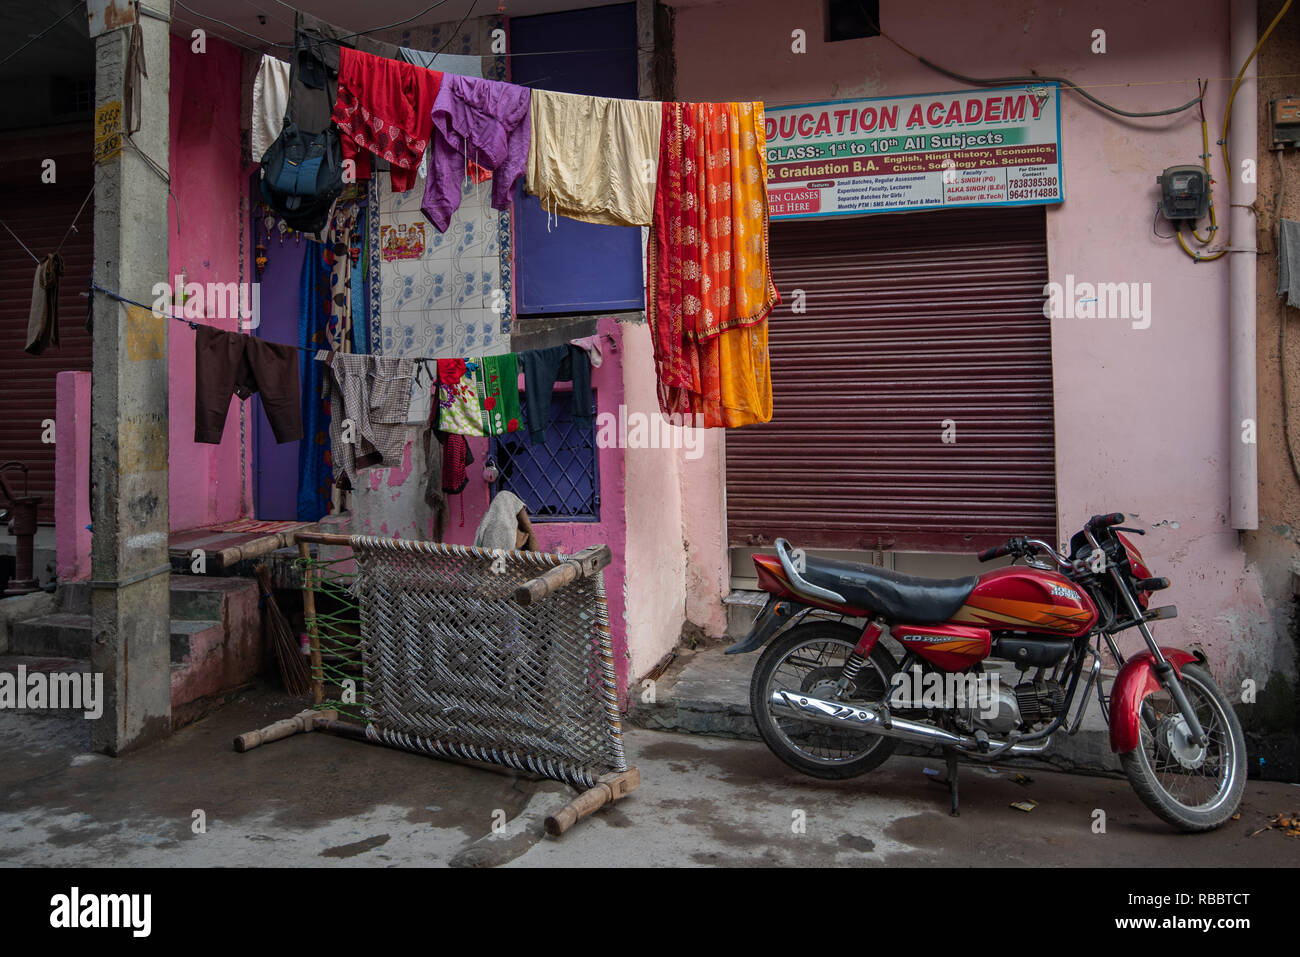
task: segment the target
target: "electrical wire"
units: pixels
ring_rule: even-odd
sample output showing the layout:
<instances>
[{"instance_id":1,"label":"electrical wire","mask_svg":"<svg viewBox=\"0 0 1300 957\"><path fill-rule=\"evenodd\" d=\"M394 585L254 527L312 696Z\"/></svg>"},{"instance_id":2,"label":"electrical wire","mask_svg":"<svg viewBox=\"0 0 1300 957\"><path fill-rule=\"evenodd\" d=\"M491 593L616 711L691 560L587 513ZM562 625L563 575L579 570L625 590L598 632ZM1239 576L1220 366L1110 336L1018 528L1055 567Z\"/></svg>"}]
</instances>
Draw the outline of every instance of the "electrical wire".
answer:
<instances>
[{"instance_id":1,"label":"electrical wire","mask_svg":"<svg viewBox=\"0 0 1300 957\"><path fill-rule=\"evenodd\" d=\"M1227 99L1219 142L1225 174L1231 183L1234 174L1228 148L1232 108L1246 70L1253 61L1268 38L1292 5L1293 0L1287 0L1263 33L1237 73ZM1217 260L1226 255L1231 246L1230 236L1221 248L1212 253L1202 254L1191 249L1183 238L1180 225L1175 227L1180 248L1197 263ZM1218 230L1211 189L1210 212L1211 223L1209 236L1203 239L1196 230L1194 222L1190 228L1194 237L1203 246L1208 244ZM1201 116L1203 140L1203 163L1207 176L1207 185L1210 178L1208 154L1208 132L1202 105ZM1205 90L1201 87L1202 98Z\"/></svg>"},{"instance_id":2,"label":"electrical wire","mask_svg":"<svg viewBox=\"0 0 1300 957\"><path fill-rule=\"evenodd\" d=\"M342 40L351 39L356 37L387 30L404 25L422 17L436 8L447 2L447 0L438 0L415 15L404 20L398 21L394 23L372 28L343 36L336 39Z\"/></svg>"},{"instance_id":3,"label":"electrical wire","mask_svg":"<svg viewBox=\"0 0 1300 957\"><path fill-rule=\"evenodd\" d=\"M272 41L246 31L218 18L198 12L185 4L182 0L174 0L175 5L193 15L219 24L228 29L265 45L289 49L294 45Z\"/></svg>"},{"instance_id":4,"label":"electrical wire","mask_svg":"<svg viewBox=\"0 0 1300 957\"><path fill-rule=\"evenodd\" d=\"M61 17L40 33L29 38L28 41L0 60L0 65L2 65L45 36L49 33L74 13L85 9L83 4L77 3Z\"/></svg>"},{"instance_id":5,"label":"electrical wire","mask_svg":"<svg viewBox=\"0 0 1300 957\"><path fill-rule=\"evenodd\" d=\"M1208 126L1203 101L1200 105L1200 118L1203 146L1201 157L1206 176L1207 189L1209 193L1209 212L1210 224L1209 234L1202 239L1193 222L1191 229L1192 235L1202 247L1209 245L1218 229L1213 193L1210 185L1212 178L1209 162ZM1202 81L1198 80L1198 87L1204 97L1205 89L1200 85Z\"/></svg>"},{"instance_id":6,"label":"electrical wire","mask_svg":"<svg viewBox=\"0 0 1300 957\"><path fill-rule=\"evenodd\" d=\"M1180 113L1200 103L1205 93L1199 91L1197 97L1180 106L1157 111L1128 111L1111 105L1086 91L1083 87L1064 77L1045 75L1028 75L984 78L970 77L939 65L912 51L881 29L878 23L872 23L879 35L923 65L950 78L971 86L1000 86L1010 84L1057 83L1104 110L1128 118L1152 118Z\"/></svg>"},{"instance_id":7,"label":"electrical wire","mask_svg":"<svg viewBox=\"0 0 1300 957\"><path fill-rule=\"evenodd\" d=\"M1161 207L1160 203L1156 203L1152 224L1152 229L1153 235L1162 240L1174 239L1174 234L1164 235L1159 234L1156 227L1161 211Z\"/></svg>"},{"instance_id":8,"label":"electrical wire","mask_svg":"<svg viewBox=\"0 0 1300 957\"><path fill-rule=\"evenodd\" d=\"M1220 142L1226 175L1232 177L1232 167L1229 159L1228 144L1228 135L1231 119L1231 113L1235 98L1245 72L1277 25L1292 6L1293 0L1287 0L1268 27L1260 37L1257 43L1239 70L1229 94L1225 109Z\"/></svg>"},{"instance_id":9,"label":"electrical wire","mask_svg":"<svg viewBox=\"0 0 1300 957\"><path fill-rule=\"evenodd\" d=\"M448 45L458 36L461 28L468 18L476 6L478 0L471 0L470 5L465 14L453 29L445 42L434 55L434 59L445 50Z\"/></svg>"}]
</instances>

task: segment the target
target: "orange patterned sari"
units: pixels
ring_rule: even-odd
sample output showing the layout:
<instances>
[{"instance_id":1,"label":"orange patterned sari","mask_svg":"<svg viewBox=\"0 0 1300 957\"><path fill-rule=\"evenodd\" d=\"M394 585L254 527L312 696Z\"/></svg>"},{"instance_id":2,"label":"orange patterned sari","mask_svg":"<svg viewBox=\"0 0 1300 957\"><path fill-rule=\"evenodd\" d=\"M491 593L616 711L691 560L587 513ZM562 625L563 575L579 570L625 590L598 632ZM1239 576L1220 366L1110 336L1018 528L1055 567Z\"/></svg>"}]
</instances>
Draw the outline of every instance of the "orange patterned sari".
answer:
<instances>
[{"instance_id":1,"label":"orange patterned sari","mask_svg":"<svg viewBox=\"0 0 1300 957\"><path fill-rule=\"evenodd\" d=\"M772 282L768 254L768 214L762 103L705 104L665 103L652 233L647 254L648 316L653 334L661 411L668 415L690 415L702 427L735 427L771 420L772 405L766 319L779 297Z\"/></svg>"}]
</instances>

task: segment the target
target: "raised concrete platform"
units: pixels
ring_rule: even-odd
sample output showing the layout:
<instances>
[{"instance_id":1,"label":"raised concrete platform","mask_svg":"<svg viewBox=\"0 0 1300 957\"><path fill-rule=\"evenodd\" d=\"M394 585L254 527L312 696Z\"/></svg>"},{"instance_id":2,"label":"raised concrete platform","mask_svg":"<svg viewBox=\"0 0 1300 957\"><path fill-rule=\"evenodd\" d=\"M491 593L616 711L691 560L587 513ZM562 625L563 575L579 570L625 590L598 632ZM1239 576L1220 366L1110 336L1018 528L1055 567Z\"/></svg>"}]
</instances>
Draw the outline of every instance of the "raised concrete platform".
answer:
<instances>
[{"instance_id":1,"label":"raised concrete platform","mask_svg":"<svg viewBox=\"0 0 1300 957\"><path fill-rule=\"evenodd\" d=\"M248 579L172 575L170 583L171 637L171 697L174 728L197 719L234 691L247 686L262 667L263 651L258 586ZM14 620L10 625L6 650L10 656L78 662L78 668L88 667L93 636L90 586L84 582L61 585L56 596L44 596L46 603L34 598L8 599L32 607L31 617ZM19 660L0 659L0 668Z\"/></svg>"},{"instance_id":2,"label":"raised concrete platform","mask_svg":"<svg viewBox=\"0 0 1300 957\"><path fill-rule=\"evenodd\" d=\"M654 703L645 702L646 690L639 684L634 687L629 722L642 728L746 739L759 738L749 706L749 681L762 651L727 657L723 644L681 652L654 684ZM1057 732L1051 748L1040 757L996 761L996 765L1040 765L1045 762L1057 768L1097 771L1119 771L1119 764L1109 745L1109 734L1093 692L1079 732L1072 736ZM896 753L923 754L940 753L903 743ZM1114 676L1103 674L1107 682Z\"/></svg>"}]
</instances>

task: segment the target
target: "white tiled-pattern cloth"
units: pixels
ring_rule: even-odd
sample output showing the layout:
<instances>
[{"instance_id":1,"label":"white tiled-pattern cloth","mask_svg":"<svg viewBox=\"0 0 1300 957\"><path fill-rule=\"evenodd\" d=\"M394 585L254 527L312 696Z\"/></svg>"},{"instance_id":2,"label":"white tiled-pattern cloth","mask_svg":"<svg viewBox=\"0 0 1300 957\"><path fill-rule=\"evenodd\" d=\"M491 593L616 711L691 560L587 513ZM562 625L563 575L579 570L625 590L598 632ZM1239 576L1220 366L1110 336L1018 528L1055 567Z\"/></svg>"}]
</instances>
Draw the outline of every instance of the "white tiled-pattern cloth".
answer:
<instances>
[{"instance_id":1,"label":"white tiled-pattern cloth","mask_svg":"<svg viewBox=\"0 0 1300 957\"><path fill-rule=\"evenodd\" d=\"M422 169L412 190L395 194L385 181L380 185L380 262L382 332L379 350L382 355L442 358L504 354L510 351L509 336L501 333L503 315L509 315L511 305L501 277L500 213L490 207L490 183L475 184L467 179L462 185L463 200L445 233L439 233L419 210L425 179ZM425 249L419 259L384 259L385 236L404 225L407 232L423 229ZM408 422L426 423L431 409L429 377L421 376L414 380Z\"/></svg>"},{"instance_id":2,"label":"white tiled-pattern cloth","mask_svg":"<svg viewBox=\"0 0 1300 957\"><path fill-rule=\"evenodd\" d=\"M340 470L346 472L353 488L357 487L355 462L362 438L368 441L382 457L381 466L401 466L406 436L405 426L411 394L412 360L406 359L354 354L333 353L329 361L331 373L326 379L331 409L330 434L334 469L336 478ZM352 422L354 442L343 441L344 420Z\"/></svg>"}]
</instances>

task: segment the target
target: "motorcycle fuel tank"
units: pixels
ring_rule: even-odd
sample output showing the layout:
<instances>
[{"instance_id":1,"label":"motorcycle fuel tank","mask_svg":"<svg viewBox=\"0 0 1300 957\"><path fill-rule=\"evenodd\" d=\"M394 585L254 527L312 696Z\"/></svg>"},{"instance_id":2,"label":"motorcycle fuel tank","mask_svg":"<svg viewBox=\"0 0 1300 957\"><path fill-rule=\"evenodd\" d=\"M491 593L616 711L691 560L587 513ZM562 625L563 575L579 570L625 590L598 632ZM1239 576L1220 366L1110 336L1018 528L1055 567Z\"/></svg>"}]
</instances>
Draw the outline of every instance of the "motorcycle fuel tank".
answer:
<instances>
[{"instance_id":1,"label":"motorcycle fuel tank","mask_svg":"<svg viewBox=\"0 0 1300 957\"><path fill-rule=\"evenodd\" d=\"M994 630L1025 631L1077 636L1087 633L1098 620L1098 611L1088 595L1066 577L1056 572L1028 567L1013 566L994 570L981 575L975 588L951 620Z\"/></svg>"}]
</instances>

